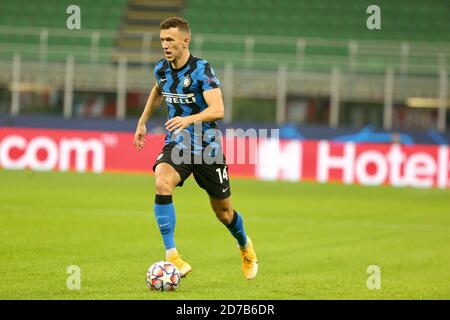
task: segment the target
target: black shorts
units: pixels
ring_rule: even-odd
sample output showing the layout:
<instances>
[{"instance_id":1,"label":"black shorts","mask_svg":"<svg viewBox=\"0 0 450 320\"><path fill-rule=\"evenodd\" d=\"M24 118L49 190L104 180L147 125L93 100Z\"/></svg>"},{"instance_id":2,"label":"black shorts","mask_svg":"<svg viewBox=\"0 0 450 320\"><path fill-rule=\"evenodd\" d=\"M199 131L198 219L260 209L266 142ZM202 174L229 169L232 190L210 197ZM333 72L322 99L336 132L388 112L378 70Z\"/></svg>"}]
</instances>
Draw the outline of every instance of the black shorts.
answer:
<instances>
[{"instance_id":1,"label":"black shorts","mask_svg":"<svg viewBox=\"0 0 450 320\"><path fill-rule=\"evenodd\" d=\"M177 171L181 178L181 182L177 186L182 186L184 182L190 175L192 173L197 183L201 188L205 189L209 196L218 199L225 199L231 195L230 185L225 157L222 153L223 163L218 163L208 164L202 163L196 164L193 159L190 164L183 163L177 164L172 161L171 154L175 144L168 144L163 147L162 151L158 156L156 161L153 166L153 171L155 171L156 167L159 163L168 163Z\"/></svg>"}]
</instances>

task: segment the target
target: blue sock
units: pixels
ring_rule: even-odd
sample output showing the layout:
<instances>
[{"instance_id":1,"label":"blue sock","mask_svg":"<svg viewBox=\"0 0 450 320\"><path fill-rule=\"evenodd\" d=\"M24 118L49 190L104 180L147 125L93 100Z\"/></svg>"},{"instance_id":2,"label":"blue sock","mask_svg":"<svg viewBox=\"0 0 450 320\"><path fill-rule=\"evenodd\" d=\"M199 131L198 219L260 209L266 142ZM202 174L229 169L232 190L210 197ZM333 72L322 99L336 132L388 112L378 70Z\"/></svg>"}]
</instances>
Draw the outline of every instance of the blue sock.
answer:
<instances>
[{"instance_id":1,"label":"blue sock","mask_svg":"<svg viewBox=\"0 0 450 320\"><path fill-rule=\"evenodd\" d=\"M175 247L174 235L175 223L176 223L175 210L172 200L172 195L159 195L157 194L155 198L154 211L157 223L165 245L165 249L168 250Z\"/></svg>"},{"instance_id":2,"label":"blue sock","mask_svg":"<svg viewBox=\"0 0 450 320\"><path fill-rule=\"evenodd\" d=\"M232 222L228 225L226 225L231 234L235 237L238 242L239 246L244 247L246 246L247 242L247 237L244 229L242 216L237 213L239 212L234 211L234 214Z\"/></svg>"}]
</instances>

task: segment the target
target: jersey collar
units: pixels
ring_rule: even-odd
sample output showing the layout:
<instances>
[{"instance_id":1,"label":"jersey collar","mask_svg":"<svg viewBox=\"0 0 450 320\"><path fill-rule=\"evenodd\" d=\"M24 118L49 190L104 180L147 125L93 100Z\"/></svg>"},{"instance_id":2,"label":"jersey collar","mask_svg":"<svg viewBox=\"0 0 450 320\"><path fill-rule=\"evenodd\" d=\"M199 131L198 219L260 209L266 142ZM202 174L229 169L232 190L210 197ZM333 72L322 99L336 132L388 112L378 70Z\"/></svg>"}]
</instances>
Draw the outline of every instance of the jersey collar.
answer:
<instances>
[{"instance_id":1,"label":"jersey collar","mask_svg":"<svg viewBox=\"0 0 450 320\"><path fill-rule=\"evenodd\" d=\"M169 61L169 66L172 71L179 71L183 69L191 62L193 58L192 54L191 53L186 63L181 67L176 69L172 67L171 63Z\"/></svg>"}]
</instances>

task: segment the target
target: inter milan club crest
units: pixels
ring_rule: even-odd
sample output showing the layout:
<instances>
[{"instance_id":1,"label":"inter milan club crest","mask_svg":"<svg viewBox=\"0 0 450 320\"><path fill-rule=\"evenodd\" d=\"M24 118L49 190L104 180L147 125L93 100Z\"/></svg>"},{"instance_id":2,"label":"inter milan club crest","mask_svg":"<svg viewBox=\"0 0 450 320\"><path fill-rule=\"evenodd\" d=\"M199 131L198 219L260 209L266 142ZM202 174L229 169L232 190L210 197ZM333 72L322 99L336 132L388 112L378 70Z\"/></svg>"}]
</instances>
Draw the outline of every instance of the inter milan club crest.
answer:
<instances>
[{"instance_id":1,"label":"inter milan club crest","mask_svg":"<svg viewBox=\"0 0 450 320\"><path fill-rule=\"evenodd\" d=\"M183 83L183 87L189 87L190 83L191 85L191 80L189 75L186 75L184 78Z\"/></svg>"}]
</instances>

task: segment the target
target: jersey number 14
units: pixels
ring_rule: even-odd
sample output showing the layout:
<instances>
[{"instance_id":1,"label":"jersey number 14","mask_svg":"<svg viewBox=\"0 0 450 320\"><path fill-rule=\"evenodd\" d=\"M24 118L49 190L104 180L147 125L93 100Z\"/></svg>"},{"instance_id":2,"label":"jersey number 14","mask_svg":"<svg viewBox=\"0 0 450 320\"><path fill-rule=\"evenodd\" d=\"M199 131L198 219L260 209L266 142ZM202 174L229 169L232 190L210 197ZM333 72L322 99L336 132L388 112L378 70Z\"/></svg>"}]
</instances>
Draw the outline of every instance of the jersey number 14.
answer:
<instances>
[{"instance_id":1,"label":"jersey number 14","mask_svg":"<svg viewBox=\"0 0 450 320\"><path fill-rule=\"evenodd\" d=\"M228 180L227 168L225 167L224 167L221 173L221 168L217 168L216 171L218 174L220 181L220 183L223 183L224 180Z\"/></svg>"}]
</instances>

